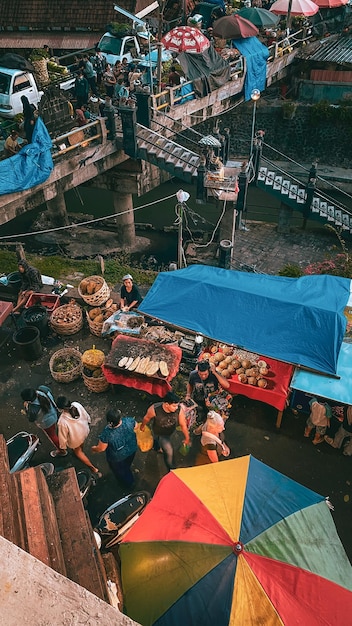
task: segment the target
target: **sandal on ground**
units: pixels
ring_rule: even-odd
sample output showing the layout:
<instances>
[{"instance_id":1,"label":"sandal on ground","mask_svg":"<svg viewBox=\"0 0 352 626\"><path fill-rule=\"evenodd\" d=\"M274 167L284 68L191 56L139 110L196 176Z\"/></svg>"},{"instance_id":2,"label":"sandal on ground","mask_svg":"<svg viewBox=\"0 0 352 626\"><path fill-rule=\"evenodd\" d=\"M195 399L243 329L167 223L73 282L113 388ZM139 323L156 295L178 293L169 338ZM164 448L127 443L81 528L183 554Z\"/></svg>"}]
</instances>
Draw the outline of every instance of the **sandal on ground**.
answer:
<instances>
[{"instance_id":1,"label":"sandal on ground","mask_svg":"<svg viewBox=\"0 0 352 626\"><path fill-rule=\"evenodd\" d=\"M67 456L68 453L67 450L62 452L61 451L56 449L50 452L50 456L54 458L60 456L58 457L63 457Z\"/></svg>"}]
</instances>

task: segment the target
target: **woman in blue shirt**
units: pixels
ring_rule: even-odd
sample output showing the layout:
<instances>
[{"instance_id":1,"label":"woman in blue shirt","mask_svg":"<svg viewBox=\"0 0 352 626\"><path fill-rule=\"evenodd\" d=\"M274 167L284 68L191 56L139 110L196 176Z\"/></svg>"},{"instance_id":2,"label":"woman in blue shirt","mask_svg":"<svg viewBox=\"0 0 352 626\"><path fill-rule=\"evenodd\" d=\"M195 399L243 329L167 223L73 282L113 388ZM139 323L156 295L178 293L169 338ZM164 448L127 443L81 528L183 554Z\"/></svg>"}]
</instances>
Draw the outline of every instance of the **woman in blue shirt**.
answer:
<instances>
[{"instance_id":1,"label":"woman in blue shirt","mask_svg":"<svg viewBox=\"0 0 352 626\"><path fill-rule=\"evenodd\" d=\"M106 415L107 425L99 436L99 443L91 448L92 452L95 453L106 451L106 457L109 465L116 478L129 486L133 484L134 478L131 467L137 448L137 443L135 431L137 425L135 419L131 417L126 417L122 418L122 414L120 410L109 410Z\"/></svg>"}]
</instances>

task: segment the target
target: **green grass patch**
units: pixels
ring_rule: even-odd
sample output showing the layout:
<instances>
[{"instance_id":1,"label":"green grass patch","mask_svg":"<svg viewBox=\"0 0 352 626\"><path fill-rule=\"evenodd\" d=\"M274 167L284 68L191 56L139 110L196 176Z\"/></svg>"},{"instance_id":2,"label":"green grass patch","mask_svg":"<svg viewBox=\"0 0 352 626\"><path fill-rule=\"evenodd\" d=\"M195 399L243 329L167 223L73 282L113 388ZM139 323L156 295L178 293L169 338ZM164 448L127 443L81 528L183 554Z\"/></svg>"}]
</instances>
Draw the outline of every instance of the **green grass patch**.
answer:
<instances>
[{"instance_id":1,"label":"green grass patch","mask_svg":"<svg viewBox=\"0 0 352 626\"><path fill-rule=\"evenodd\" d=\"M29 254L25 256L29 263L39 269L42 274L52 277L63 282L69 282L77 287L81 279L74 280L70 277L76 273L82 273L85 277L97 274L101 274L100 264L98 260L74 260L59 256L54 256L46 257ZM104 276L106 281L111 286L121 282L123 276L128 273L132 275L136 284L147 286L151 286L157 276L157 272L134 267L128 264L128 260L124 256L122 264L118 259L106 260ZM7 250L0 250L0 264L1 272L8 274L17 270L18 266L16 254Z\"/></svg>"}]
</instances>

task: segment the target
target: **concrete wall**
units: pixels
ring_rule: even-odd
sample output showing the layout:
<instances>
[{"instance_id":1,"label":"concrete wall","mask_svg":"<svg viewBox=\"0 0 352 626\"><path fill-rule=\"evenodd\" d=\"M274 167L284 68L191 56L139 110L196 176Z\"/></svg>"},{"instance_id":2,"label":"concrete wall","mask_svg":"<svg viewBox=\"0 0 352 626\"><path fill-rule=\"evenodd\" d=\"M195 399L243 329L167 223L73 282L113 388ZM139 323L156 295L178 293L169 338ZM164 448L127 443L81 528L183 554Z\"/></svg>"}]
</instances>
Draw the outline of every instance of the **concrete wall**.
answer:
<instances>
[{"instance_id":1,"label":"concrete wall","mask_svg":"<svg viewBox=\"0 0 352 626\"><path fill-rule=\"evenodd\" d=\"M70 580L59 574L13 544L0 536L0 604L2 617L0 621L7 626L45 625L56 626L83 624L87 626L95 626L99 624L106 626L138 626L138 624L113 607Z\"/></svg>"},{"instance_id":2,"label":"concrete wall","mask_svg":"<svg viewBox=\"0 0 352 626\"><path fill-rule=\"evenodd\" d=\"M283 118L283 101L277 101L273 104L268 104L263 93L263 98L258 102L255 128L266 130L265 142L285 154L301 163L318 159L319 163L336 167L350 168L352 159L352 126L348 120L344 122L337 120L333 110L330 120L312 118L312 106L300 104L293 119L288 121ZM231 154L238 156L243 155L248 157L250 146L253 104L246 103L219 118L220 129L227 127L231 128ZM200 132L206 134L212 133L215 120L209 120L195 128ZM274 160L284 160L284 158L276 153L268 154L267 148L264 149L265 154Z\"/></svg>"}]
</instances>

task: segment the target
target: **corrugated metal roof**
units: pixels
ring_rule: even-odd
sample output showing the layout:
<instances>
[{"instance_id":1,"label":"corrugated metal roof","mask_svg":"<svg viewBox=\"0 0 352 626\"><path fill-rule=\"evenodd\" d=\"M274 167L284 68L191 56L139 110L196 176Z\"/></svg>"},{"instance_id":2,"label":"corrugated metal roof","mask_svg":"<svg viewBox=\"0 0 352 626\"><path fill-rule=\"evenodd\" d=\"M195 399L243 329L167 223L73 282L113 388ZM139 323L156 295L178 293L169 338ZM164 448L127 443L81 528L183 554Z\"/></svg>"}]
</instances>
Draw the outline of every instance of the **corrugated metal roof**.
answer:
<instances>
[{"instance_id":1,"label":"corrugated metal roof","mask_svg":"<svg viewBox=\"0 0 352 626\"><path fill-rule=\"evenodd\" d=\"M348 37L342 37L333 42L328 41L323 43L313 54L308 56L309 59L315 61L334 62L339 64L352 63L352 36Z\"/></svg>"},{"instance_id":2,"label":"corrugated metal roof","mask_svg":"<svg viewBox=\"0 0 352 626\"><path fill-rule=\"evenodd\" d=\"M310 76L311 81L335 82L352 83L352 71L349 71L316 69L311 71Z\"/></svg>"},{"instance_id":3,"label":"corrugated metal roof","mask_svg":"<svg viewBox=\"0 0 352 626\"><path fill-rule=\"evenodd\" d=\"M102 33L70 33L58 32L54 33L42 32L23 33L14 32L10 33L1 33L0 44L1 48L11 48L15 49L28 48L41 48L45 43L49 48L54 49L80 50L93 47L100 39Z\"/></svg>"}]
</instances>

